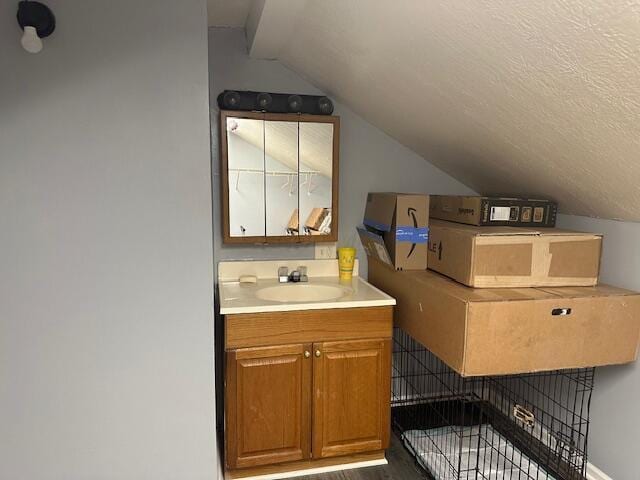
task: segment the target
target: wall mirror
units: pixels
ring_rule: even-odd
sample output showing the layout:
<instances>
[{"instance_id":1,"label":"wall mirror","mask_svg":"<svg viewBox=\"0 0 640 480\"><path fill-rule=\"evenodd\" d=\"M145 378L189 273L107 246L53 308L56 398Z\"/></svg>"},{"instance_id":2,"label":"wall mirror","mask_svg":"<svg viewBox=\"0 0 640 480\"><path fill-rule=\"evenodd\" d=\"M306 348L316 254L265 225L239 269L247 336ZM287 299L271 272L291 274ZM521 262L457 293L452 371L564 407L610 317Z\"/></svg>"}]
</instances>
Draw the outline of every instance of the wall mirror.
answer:
<instances>
[{"instance_id":1,"label":"wall mirror","mask_svg":"<svg viewBox=\"0 0 640 480\"><path fill-rule=\"evenodd\" d=\"M227 111L220 111L220 130L223 238L225 243L304 243L337 241L338 209L338 179L339 117L333 116Z\"/></svg>"}]
</instances>

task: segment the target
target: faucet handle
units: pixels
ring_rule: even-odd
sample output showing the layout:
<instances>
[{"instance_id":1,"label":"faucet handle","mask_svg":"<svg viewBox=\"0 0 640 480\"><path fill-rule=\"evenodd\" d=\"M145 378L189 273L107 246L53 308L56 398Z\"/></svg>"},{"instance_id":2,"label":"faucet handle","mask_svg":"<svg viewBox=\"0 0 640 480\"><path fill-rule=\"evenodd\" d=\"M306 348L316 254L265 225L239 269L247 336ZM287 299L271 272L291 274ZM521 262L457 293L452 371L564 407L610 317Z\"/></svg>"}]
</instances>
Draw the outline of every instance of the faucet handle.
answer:
<instances>
[{"instance_id":1,"label":"faucet handle","mask_svg":"<svg viewBox=\"0 0 640 480\"><path fill-rule=\"evenodd\" d=\"M308 280L307 271L307 267L305 266L299 266L298 269L299 275L300 273L300 281L303 282L307 282Z\"/></svg>"},{"instance_id":2,"label":"faucet handle","mask_svg":"<svg viewBox=\"0 0 640 480\"><path fill-rule=\"evenodd\" d=\"M288 271L288 267L284 266L282 266L278 268L278 281L281 283L287 283L289 274Z\"/></svg>"}]
</instances>

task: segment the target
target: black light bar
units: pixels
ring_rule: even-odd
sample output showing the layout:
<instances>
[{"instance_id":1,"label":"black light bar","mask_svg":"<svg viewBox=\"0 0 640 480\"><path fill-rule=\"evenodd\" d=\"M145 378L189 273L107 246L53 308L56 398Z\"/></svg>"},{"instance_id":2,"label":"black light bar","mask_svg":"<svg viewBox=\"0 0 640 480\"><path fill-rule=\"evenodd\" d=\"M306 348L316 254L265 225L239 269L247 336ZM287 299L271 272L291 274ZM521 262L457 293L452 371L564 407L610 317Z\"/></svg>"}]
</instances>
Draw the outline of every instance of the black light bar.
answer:
<instances>
[{"instance_id":1,"label":"black light bar","mask_svg":"<svg viewBox=\"0 0 640 480\"><path fill-rule=\"evenodd\" d=\"M334 107L332 102L327 96L287 94L247 91L241 91L225 90L218 95L217 100L218 106L222 109L229 110L252 111L260 111L274 113L299 113L319 115L329 115L333 113Z\"/></svg>"}]
</instances>

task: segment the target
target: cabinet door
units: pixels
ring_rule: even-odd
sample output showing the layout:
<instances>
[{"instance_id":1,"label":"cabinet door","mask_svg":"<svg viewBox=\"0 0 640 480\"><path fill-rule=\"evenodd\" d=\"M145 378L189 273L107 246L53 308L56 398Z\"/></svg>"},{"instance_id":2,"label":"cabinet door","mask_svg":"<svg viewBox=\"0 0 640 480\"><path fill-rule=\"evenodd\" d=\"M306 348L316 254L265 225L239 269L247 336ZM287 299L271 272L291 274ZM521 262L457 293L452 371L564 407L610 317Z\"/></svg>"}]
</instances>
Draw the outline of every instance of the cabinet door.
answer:
<instances>
[{"instance_id":1,"label":"cabinet door","mask_svg":"<svg viewBox=\"0 0 640 480\"><path fill-rule=\"evenodd\" d=\"M310 356L312 345L297 345L240 349L227 353L226 416L226 456L228 468L246 467L305 459L310 458L311 406L311 384L312 360Z\"/></svg>"},{"instance_id":2,"label":"cabinet door","mask_svg":"<svg viewBox=\"0 0 640 480\"><path fill-rule=\"evenodd\" d=\"M388 447L390 424L390 340L379 340L329 342L314 344L314 384L313 457L317 458L343 455L366 451L382 450Z\"/></svg>"}]
</instances>

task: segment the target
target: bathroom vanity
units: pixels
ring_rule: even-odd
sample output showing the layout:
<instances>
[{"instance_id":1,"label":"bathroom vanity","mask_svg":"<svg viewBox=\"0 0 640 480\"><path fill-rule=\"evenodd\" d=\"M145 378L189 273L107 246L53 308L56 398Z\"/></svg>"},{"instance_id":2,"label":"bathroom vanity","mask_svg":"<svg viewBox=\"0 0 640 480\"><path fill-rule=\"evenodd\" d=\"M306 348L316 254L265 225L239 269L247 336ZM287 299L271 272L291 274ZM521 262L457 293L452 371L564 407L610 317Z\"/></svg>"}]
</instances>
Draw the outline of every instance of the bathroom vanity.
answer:
<instances>
[{"instance_id":1,"label":"bathroom vanity","mask_svg":"<svg viewBox=\"0 0 640 480\"><path fill-rule=\"evenodd\" d=\"M388 446L390 430L390 399L392 312L395 300L369 284L356 275L347 284L338 280L337 260L310 260L289 262L222 262L219 266L220 306L224 318L225 340L225 462L227 478L239 478L267 474L302 471L357 462L364 465L385 463L383 450ZM301 263L307 263L308 283L280 283L277 277L278 267L286 266L292 271ZM237 279L247 275L256 276L256 283L240 283Z\"/></svg>"}]
</instances>

